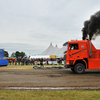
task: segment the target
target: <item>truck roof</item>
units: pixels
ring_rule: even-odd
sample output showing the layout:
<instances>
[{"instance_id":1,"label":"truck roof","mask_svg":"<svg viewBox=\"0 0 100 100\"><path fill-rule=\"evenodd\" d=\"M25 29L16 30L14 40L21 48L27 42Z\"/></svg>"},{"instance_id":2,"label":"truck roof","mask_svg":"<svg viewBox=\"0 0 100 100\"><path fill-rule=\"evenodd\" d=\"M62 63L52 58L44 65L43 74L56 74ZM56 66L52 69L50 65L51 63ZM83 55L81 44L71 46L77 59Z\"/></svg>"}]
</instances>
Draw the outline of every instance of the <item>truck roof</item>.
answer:
<instances>
[{"instance_id":1,"label":"truck roof","mask_svg":"<svg viewBox=\"0 0 100 100\"><path fill-rule=\"evenodd\" d=\"M75 43L74 44L79 42L80 44L80 42L83 43L87 42L89 40L72 40L67 42L71 43Z\"/></svg>"}]
</instances>

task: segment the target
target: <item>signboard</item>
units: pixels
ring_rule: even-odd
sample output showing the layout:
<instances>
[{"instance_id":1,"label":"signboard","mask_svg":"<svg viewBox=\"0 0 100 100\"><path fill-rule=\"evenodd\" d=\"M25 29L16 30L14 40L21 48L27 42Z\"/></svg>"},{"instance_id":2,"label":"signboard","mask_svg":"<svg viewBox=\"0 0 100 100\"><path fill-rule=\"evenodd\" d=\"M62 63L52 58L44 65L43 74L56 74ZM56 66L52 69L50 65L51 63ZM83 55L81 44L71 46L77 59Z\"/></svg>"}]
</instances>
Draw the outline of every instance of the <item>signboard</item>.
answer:
<instances>
[{"instance_id":1,"label":"signboard","mask_svg":"<svg viewBox=\"0 0 100 100\"><path fill-rule=\"evenodd\" d=\"M50 55L50 58L56 58L56 56L54 55Z\"/></svg>"},{"instance_id":2,"label":"signboard","mask_svg":"<svg viewBox=\"0 0 100 100\"><path fill-rule=\"evenodd\" d=\"M0 49L0 58L3 58L4 56L4 49Z\"/></svg>"}]
</instances>

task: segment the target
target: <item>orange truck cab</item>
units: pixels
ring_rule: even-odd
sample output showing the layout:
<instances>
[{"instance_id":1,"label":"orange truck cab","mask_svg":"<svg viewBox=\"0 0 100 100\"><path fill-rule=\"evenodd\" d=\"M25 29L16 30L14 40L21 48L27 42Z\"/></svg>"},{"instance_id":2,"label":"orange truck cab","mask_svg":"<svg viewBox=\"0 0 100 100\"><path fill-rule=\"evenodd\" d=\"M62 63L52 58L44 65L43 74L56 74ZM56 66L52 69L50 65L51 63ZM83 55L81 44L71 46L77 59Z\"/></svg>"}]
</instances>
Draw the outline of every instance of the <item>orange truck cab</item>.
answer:
<instances>
[{"instance_id":1,"label":"orange truck cab","mask_svg":"<svg viewBox=\"0 0 100 100\"><path fill-rule=\"evenodd\" d=\"M67 46L67 51L64 56L65 62L65 67L70 68L71 68L72 71L76 73L80 74L85 72L85 69L100 69L100 50L97 50L91 42L90 40L76 40L74 41L68 41Z\"/></svg>"}]
</instances>

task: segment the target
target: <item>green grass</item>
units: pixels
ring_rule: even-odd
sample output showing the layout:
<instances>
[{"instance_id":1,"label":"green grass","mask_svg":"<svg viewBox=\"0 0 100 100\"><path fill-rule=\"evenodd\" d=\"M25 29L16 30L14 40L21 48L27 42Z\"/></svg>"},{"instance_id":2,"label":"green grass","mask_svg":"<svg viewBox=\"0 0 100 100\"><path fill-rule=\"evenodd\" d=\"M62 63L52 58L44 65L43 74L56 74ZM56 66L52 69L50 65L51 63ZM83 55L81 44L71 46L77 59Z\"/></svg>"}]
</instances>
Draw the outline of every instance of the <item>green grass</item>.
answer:
<instances>
[{"instance_id":1,"label":"green grass","mask_svg":"<svg viewBox=\"0 0 100 100\"><path fill-rule=\"evenodd\" d=\"M9 63L9 65L1 67L0 68L9 69L33 69L33 66L35 65L15 65L11 64L11 66ZM64 67L64 65L44 65L44 67L58 67L59 66ZM41 65L36 65L39 67L41 67Z\"/></svg>"},{"instance_id":2,"label":"green grass","mask_svg":"<svg viewBox=\"0 0 100 100\"><path fill-rule=\"evenodd\" d=\"M60 66L64 67L64 65L58 65L60 64L54 65L48 65L44 64L45 67L49 66L47 67L53 67L53 66L57 67ZM11 64L12 65L8 64L8 66L35 66L33 65L28 64L30 65L17 65L19 64L15 65ZM36 65L39 66L41 65Z\"/></svg>"},{"instance_id":3,"label":"green grass","mask_svg":"<svg viewBox=\"0 0 100 100\"><path fill-rule=\"evenodd\" d=\"M82 91L13 91L9 90L9 91L4 90L0 90L0 100L100 100L100 93L99 89L98 91L94 90L96 91L87 91L89 90L84 91L80 90Z\"/></svg>"},{"instance_id":4,"label":"green grass","mask_svg":"<svg viewBox=\"0 0 100 100\"><path fill-rule=\"evenodd\" d=\"M13 64L6 66L6 68L8 68L13 69L11 68L20 69L18 68L27 69L33 69L33 66L35 65L11 65ZM64 67L64 65L44 65L44 67L58 67L59 66ZM41 65L36 65L39 67L41 67Z\"/></svg>"}]
</instances>

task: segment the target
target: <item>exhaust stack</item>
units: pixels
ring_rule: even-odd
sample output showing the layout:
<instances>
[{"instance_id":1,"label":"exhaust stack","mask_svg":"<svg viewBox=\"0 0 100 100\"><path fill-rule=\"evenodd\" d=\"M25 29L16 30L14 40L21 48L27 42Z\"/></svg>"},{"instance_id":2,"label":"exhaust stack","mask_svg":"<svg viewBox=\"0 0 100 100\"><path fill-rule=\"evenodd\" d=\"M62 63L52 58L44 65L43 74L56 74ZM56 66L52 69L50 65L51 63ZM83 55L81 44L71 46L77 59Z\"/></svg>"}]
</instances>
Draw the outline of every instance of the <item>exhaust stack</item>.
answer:
<instances>
[{"instance_id":1,"label":"exhaust stack","mask_svg":"<svg viewBox=\"0 0 100 100\"><path fill-rule=\"evenodd\" d=\"M90 59L92 55L91 43L91 39L90 42L90 46L89 55Z\"/></svg>"},{"instance_id":2,"label":"exhaust stack","mask_svg":"<svg viewBox=\"0 0 100 100\"><path fill-rule=\"evenodd\" d=\"M91 42L91 36L89 34L89 39L90 45L89 54L90 59L92 55L92 53Z\"/></svg>"}]
</instances>

